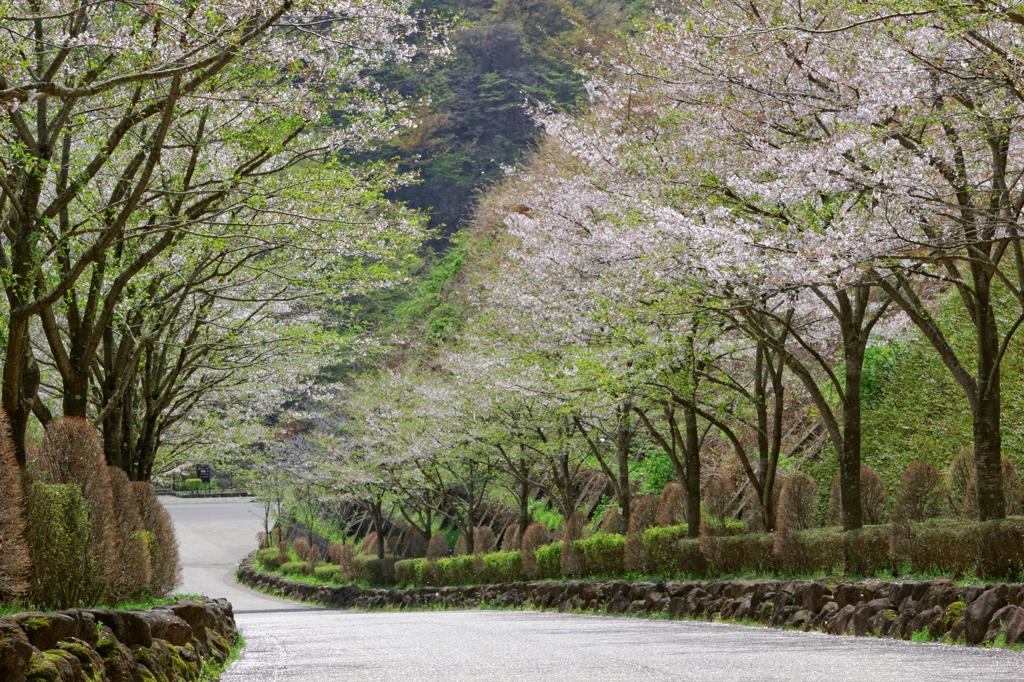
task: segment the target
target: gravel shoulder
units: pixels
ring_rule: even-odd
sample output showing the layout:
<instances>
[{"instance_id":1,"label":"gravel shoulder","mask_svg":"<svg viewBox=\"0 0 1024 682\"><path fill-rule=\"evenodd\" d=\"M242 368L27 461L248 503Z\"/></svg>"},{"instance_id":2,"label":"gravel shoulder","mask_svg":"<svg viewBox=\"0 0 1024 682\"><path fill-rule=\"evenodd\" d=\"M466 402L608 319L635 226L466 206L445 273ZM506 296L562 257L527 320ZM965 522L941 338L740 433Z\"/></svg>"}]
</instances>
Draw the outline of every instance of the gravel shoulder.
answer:
<instances>
[{"instance_id":1,"label":"gravel shoulder","mask_svg":"<svg viewBox=\"0 0 1024 682\"><path fill-rule=\"evenodd\" d=\"M722 624L512 611L453 611L375 612L325 610L275 598L235 584L234 568L252 549L261 526L255 505L241 500L183 500L163 498L178 531L184 569L183 591L230 599L247 645L242 657L223 677L224 682L351 680L397 681L508 680L582 681L587 680L815 681L928 681L982 679L991 682L1024 680L1024 654L1017 652L803 633Z\"/></svg>"}]
</instances>

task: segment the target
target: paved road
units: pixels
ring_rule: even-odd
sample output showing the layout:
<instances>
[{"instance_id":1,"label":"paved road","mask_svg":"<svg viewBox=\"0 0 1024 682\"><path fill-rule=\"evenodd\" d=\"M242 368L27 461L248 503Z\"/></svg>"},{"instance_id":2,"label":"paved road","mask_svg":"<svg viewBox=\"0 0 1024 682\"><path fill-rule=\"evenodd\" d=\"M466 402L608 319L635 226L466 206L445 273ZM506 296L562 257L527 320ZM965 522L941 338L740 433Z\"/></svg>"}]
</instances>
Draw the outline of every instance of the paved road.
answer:
<instances>
[{"instance_id":1,"label":"paved road","mask_svg":"<svg viewBox=\"0 0 1024 682\"><path fill-rule=\"evenodd\" d=\"M234 584L233 567L254 545L260 523L247 502L235 500L170 500L166 502L177 527L185 570L183 591L230 599L248 644L242 657L224 677L224 682L373 680L395 682L482 680L607 681L668 680L718 681L925 682L955 680L1015 681L1024 679L1023 653L789 632L729 625L525 612L471 611L384 613L316 609L263 595Z\"/></svg>"}]
</instances>

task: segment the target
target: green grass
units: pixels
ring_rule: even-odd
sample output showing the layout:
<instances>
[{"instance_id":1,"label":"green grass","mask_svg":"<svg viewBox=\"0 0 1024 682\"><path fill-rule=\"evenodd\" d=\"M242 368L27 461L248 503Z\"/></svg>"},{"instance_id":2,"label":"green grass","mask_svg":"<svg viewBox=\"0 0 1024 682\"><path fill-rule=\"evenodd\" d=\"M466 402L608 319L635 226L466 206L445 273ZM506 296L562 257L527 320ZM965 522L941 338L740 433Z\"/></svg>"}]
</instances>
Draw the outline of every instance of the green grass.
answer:
<instances>
[{"instance_id":1,"label":"green grass","mask_svg":"<svg viewBox=\"0 0 1024 682\"><path fill-rule=\"evenodd\" d=\"M897 491L901 476L908 465L918 460L927 461L943 472L958 453L972 446L972 420L965 394L939 359L936 352L914 327L901 340L872 346L866 359L863 419L863 463L877 470L883 478L891 496ZM1015 464L1021 473L1024 468L1024 333L1018 332L1009 347L1002 367L1002 430L1003 454ZM940 324L968 369L973 372L977 361L972 351L974 330L958 298L952 296L943 305L939 315ZM829 487L839 468L832 455L806 464L801 468L814 477L826 505Z\"/></svg>"},{"instance_id":2,"label":"green grass","mask_svg":"<svg viewBox=\"0 0 1024 682\"><path fill-rule=\"evenodd\" d=\"M100 607L123 611L132 610L143 610L160 605L172 604L182 599L201 599L203 595L189 594L178 594L167 597L161 598L150 597L136 601L121 602L114 605L104 604L79 604L77 608L87 608ZM0 605L0 616L9 615L24 612L41 610L33 605L17 599Z\"/></svg>"},{"instance_id":3,"label":"green grass","mask_svg":"<svg viewBox=\"0 0 1024 682\"><path fill-rule=\"evenodd\" d=\"M204 669L199 682L218 682L222 674L236 661L240 658L246 643L244 637L239 633L237 640L230 650L228 655L223 663L211 663L208 661L204 661Z\"/></svg>"},{"instance_id":4,"label":"green grass","mask_svg":"<svg viewBox=\"0 0 1024 682\"><path fill-rule=\"evenodd\" d=\"M911 634L910 641L918 643L927 643L935 641L927 629L923 629L918 631Z\"/></svg>"}]
</instances>

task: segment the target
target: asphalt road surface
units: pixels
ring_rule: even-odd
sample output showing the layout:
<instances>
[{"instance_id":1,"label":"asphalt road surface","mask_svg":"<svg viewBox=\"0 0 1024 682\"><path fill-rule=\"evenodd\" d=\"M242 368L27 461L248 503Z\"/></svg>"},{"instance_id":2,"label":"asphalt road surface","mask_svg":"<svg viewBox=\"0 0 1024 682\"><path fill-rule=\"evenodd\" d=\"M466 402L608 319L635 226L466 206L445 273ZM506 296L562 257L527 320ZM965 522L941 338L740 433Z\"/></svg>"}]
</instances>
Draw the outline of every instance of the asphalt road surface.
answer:
<instances>
[{"instance_id":1,"label":"asphalt road surface","mask_svg":"<svg viewBox=\"0 0 1024 682\"><path fill-rule=\"evenodd\" d=\"M373 680L403 682L477 680L570 681L669 680L718 681L925 682L947 680L1024 681L1024 653L783 631L722 624L528 612L468 611L385 613L319 609L267 596L235 584L233 572L239 560L254 548L260 525L257 508L243 500L184 500L165 498L180 540L184 574L182 592L229 598L247 642L242 658L223 676L224 682Z\"/></svg>"}]
</instances>

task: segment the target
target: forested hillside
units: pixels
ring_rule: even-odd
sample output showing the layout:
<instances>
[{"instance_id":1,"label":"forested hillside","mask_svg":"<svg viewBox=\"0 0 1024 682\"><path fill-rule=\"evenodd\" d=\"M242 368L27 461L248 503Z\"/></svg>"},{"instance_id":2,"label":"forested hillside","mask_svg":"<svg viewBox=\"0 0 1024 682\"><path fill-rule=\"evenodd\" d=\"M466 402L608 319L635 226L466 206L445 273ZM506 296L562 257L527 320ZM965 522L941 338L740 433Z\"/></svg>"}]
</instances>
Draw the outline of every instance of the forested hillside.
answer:
<instances>
[{"instance_id":1,"label":"forested hillside","mask_svg":"<svg viewBox=\"0 0 1024 682\"><path fill-rule=\"evenodd\" d=\"M541 104L575 112L585 97L582 75L578 72L582 58L619 32L629 32L634 18L645 13L650 5L644 0L423 0L413 7L440 17L455 17L459 27L452 37L452 55L423 74L408 66L385 73L380 80L410 99L420 101L416 127L381 148L382 158L399 158L402 169L418 171L419 183L398 190L394 196L429 214L432 225L442 238L453 235L469 212L478 190L503 177L503 169L516 165L535 145L541 132L526 107Z\"/></svg>"},{"instance_id":2,"label":"forested hillside","mask_svg":"<svg viewBox=\"0 0 1024 682\"><path fill-rule=\"evenodd\" d=\"M899 495L910 495L909 470L936 472L925 516L991 519L1021 513L1021 320L1024 268L1011 191L989 181L1020 162L1010 141L995 162L983 150L1000 145L963 105L966 90L1012 120L1015 102L999 83L990 45L1017 45L1017 29L1008 18L922 9L939 27L926 28L901 15L878 20L884 27L862 28L840 7L816 7L811 16L785 3L772 4L769 17L756 8L662 5L657 21L643 16L618 41L587 41L591 57L580 62L588 98L573 108L532 113L545 132L535 150L480 198L454 245L390 310L390 350L355 378L338 414L344 427L334 434L333 454L362 477L350 497L395 510L426 537L437 523L458 531L472 549L474 527L539 522L568 530L579 513L586 528L626 531L645 494L676 486L680 513L695 538L705 518L742 522L750 530L773 530L785 482L810 473L817 496L815 521L852 531L900 515ZM963 24L990 37L949 42ZM373 513L358 528L386 531ZM921 102L942 100L949 108L924 110Z\"/></svg>"},{"instance_id":3,"label":"forested hillside","mask_svg":"<svg viewBox=\"0 0 1024 682\"><path fill-rule=\"evenodd\" d=\"M156 10L119 8L97 25L110 34L102 64L76 42L62 49L21 33L0 43L12 66L0 103L4 108L2 221L4 356L2 395L18 468L28 470L49 426L71 417L93 423L107 463L142 481L203 461L236 473L265 506L267 525L299 520L334 536L431 539L438 532L472 552L477 532L522 544L530 527L556 529L570 542L594 533L636 536L655 525L693 539L833 528L835 537L892 522L892 556L907 557L906 524L999 523L1024 512L1024 393L1021 96L1024 41L1019 13L996 5L665 2L578 0L375 1L374 5L283 1L269 9L210 10L219 36L202 58L183 47L199 39L187 20L168 38ZM71 14L38 19L52 36L87 35ZM115 39L121 30L156 31L151 49ZM119 74L90 86L68 83L93 68ZM265 28L250 34L241 15ZM185 66L149 72L171 59Z\"/></svg>"}]
</instances>

